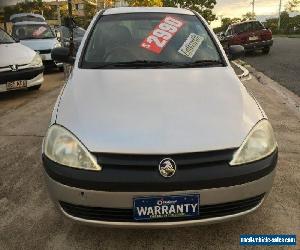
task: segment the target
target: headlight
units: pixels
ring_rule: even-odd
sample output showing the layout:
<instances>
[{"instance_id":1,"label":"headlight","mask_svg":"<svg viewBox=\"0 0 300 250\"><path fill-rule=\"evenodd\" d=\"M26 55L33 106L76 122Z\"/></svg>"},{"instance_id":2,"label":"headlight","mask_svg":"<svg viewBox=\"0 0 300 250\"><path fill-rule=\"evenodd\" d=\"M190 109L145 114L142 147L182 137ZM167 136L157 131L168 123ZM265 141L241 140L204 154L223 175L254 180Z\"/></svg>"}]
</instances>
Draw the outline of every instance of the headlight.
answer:
<instances>
[{"instance_id":1,"label":"headlight","mask_svg":"<svg viewBox=\"0 0 300 250\"><path fill-rule=\"evenodd\" d=\"M32 67L41 67L43 64L42 60L39 54L36 54L33 59L30 63L29 66Z\"/></svg>"},{"instance_id":2,"label":"headlight","mask_svg":"<svg viewBox=\"0 0 300 250\"><path fill-rule=\"evenodd\" d=\"M96 159L85 147L73 134L64 128L58 125L54 125L49 128L46 137L44 141L44 152L47 157L53 161L63 165L74 168L90 170L96 170L98 171L102 169L97 163Z\"/></svg>"},{"instance_id":3,"label":"headlight","mask_svg":"<svg viewBox=\"0 0 300 250\"><path fill-rule=\"evenodd\" d=\"M263 158L269 155L274 152L277 147L277 143L274 136L273 130L268 120L264 119L255 125L255 126L248 135L240 147L235 153L231 162L230 163L231 166L239 165L255 161Z\"/></svg>"},{"instance_id":4,"label":"headlight","mask_svg":"<svg viewBox=\"0 0 300 250\"><path fill-rule=\"evenodd\" d=\"M61 47L61 44L59 43L55 43L54 48Z\"/></svg>"}]
</instances>

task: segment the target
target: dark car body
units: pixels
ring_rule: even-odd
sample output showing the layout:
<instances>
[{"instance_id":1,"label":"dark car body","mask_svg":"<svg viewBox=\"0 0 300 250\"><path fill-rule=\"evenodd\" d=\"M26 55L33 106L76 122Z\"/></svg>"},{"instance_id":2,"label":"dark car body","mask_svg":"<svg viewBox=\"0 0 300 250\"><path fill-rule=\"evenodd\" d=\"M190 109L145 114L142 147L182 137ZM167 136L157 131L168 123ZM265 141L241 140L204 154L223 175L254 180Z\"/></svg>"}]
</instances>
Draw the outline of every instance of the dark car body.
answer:
<instances>
[{"instance_id":1,"label":"dark car body","mask_svg":"<svg viewBox=\"0 0 300 250\"><path fill-rule=\"evenodd\" d=\"M75 56L83 38L85 31L83 28L79 27L75 27L73 30L73 34L74 52L74 56ZM59 29L60 35L61 43L63 47L69 47L70 45L70 40L71 34L70 29L65 26L61 26Z\"/></svg>"},{"instance_id":2,"label":"dark car body","mask_svg":"<svg viewBox=\"0 0 300 250\"><path fill-rule=\"evenodd\" d=\"M246 51L254 51L260 49L262 49L265 54L269 53L270 49L273 44L272 34L271 30L265 28L263 24L258 21L247 21L230 25L224 35L221 41L225 49L232 45L242 45Z\"/></svg>"}]
</instances>

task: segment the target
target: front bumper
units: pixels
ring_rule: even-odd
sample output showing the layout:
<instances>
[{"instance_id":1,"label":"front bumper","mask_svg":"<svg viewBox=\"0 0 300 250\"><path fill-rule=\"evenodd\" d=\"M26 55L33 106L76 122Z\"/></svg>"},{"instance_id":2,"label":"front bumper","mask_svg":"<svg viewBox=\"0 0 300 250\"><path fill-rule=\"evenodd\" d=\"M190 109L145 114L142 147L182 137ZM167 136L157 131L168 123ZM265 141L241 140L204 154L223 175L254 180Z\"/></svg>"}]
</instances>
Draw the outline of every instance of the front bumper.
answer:
<instances>
[{"instance_id":1,"label":"front bumper","mask_svg":"<svg viewBox=\"0 0 300 250\"><path fill-rule=\"evenodd\" d=\"M250 51L258 49L262 49L267 47L271 47L273 44L273 40L269 40L265 41L261 41L247 44L243 44L243 48L244 47L246 51Z\"/></svg>"},{"instance_id":2,"label":"front bumper","mask_svg":"<svg viewBox=\"0 0 300 250\"><path fill-rule=\"evenodd\" d=\"M54 175L50 178L47 160L43 159L46 170L45 176L49 192L52 198L64 215L76 221L98 225L118 227L165 227L195 225L212 223L224 221L244 215L253 211L261 205L266 195L271 189L275 173L275 166L277 162L277 151L267 158L269 164L265 164L264 169L268 170L263 176L255 174L255 171L260 173L261 169L261 165L257 164L256 169L253 164L254 171L250 175L256 177L251 180L247 174L247 178L239 177L240 181L230 185L225 184L221 186L213 180L214 176L211 176L211 184L201 188L200 184L198 189L192 185L188 189L186 184L184 189L175 189L169 190L161 186L161 191L157 190L156 186L152 186L152 191L143 191L139 187L131 190L122 189L122 180L127 179L128 176L119 177L119 189L111 190L98 190L63 184L57 180L53 180L58 177ZM186 220L186 219L144 222L138 222L133 220L133 199L137 197L195 194L200 194L200 213L199 218ZM220 177L226 175L222 168L219 172ZM74 175L67 178L76 177L76 170L73 169ZM145 187L148 180L144 179ZM161 183L167 180L162 178ZM231 168L243 168L244 166Z\"/></svg>"},{"instance_id":3,"label":"front bumper","mask_svg":"<svg viewBox=\"0 0 300 250\"><path fill-rule=\"evenodd\" d=\"M258 180L248 183L240 185L222 188L197 190L193 190L182 192L113 192L86 190L67 186L55 181L46 175L46 180L49 192L53 200L63 214L67 217L78 222L89 224L109 227L144 228L192 226L193 225L201 225L222 222L243 216L254 211L261 205L272 187L275 171ZM134 197L149 196L180 195L194 193L200 194L200 216L202 210L206 210L209 206L217 212L201 218L189 220L140 222L134 221L131 217L132 207ZM120 219L115 217L116 213L120 213Z\"/></svg>"},{"instance_id":4,"label":"front bumper","mask_svg":"<svg viewBox=\"0 0 300 250\"><path fill-rule=\"evenodd\" d=\"M27 87L30 87L42 84L44 80L43 75L44 67L39 67L37 68L28 68L17 71L13 71L1 72L0 75L0 92L4 92L8 91L7 88L7 82L11 82L21 80L26 80L27 82Z\"/></svg>"}]
</instances>

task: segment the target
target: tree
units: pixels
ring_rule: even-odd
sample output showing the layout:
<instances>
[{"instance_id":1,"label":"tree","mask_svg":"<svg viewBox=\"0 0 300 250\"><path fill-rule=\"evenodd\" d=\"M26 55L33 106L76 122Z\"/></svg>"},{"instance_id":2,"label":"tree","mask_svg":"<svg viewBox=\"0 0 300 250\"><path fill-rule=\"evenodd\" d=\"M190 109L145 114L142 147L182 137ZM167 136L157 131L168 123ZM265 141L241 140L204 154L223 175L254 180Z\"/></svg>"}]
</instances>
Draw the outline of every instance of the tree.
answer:
<instances>
[{"instance_id":1,"label":"tree","mask_svg":"<svg viewBox=\"0 0 300 250\"><path fill-rule=\"evenodd\" d=\"M133 7L142 6L155 6L159 7L163 6L163 1L161 0L129 0L127 1L130 7L131 6L135 6Z\"/></svg>"},{"instance_id":2,"label":"tree","mask_svg":"<svg viewBox=\"0 0 300 250\"><path fill-rule=\"evenodd\" d=\"M225 17L221 19L221 26L219 27L214 29L214 30L216 33L223 32L227 30L228 26L232 24L241 22L241 18L233 18Z\"/></svg>"},{"instance_id":3,"label":"tree","mask_svg":"<svg viewBox=\"0 0 300 250\"><path fill-rule=\"evenodd\" d=\"M206 21L210 23L212 21L216 20L216 16L212 11L216 4L216 0L163 0L163 6L171 7L175 7L179 6L182 8L186 8L194 10L201 14L206 20Z\"/></svg>"},{"instance_id":4,"label":"tree","mask_svg":"<svg viewBox=\"0 0 300 250\"><path fill-rule=\"evenodd\" d=\"M284 33L288 33L290 28L290 17L288 12L287 11L283 11L282 13L281 11L280 18L281 16L281 21L280 30L284 32Z\"/></svg>"},{"instance_id":5,"label":"tree","mask_svg":"<svg viewBox=\"0 0 300 250\"><path fill-rule=\"evenodd\" d=\"M95 0L82 0L86 3L84 4L90 6L87 8L93 9L93 6L96 11L97 7L103 8L112 7L114 6L115 0L97 0L99 1Z\"/></svg>"},{"instance_id":6,"label":"tree","mask_svg":"<svg viewBox=\"0 0 300 250\"><path fill-rule=\"evenodd\" d=\"M243 22L244 21L255 20L256 19L256 15L255 14L251 12L247 12L246 14L242 15L242 17L241 21Z\"/></svg>"},{"instance_id":7,"label":"tree","mask_svg":"<svg viewBox=\"0 0 300 250\"><path fill-rule=\"evenodd\" d=\"M287 11L292 12L296 11L299 6L300 8L300 0L290 0L287 4L285 8L286 10Z\"/></svg>"},{"instance_id":8,"label":"tree","mask_svg":"<svg viewBox=\"0 0 300 250\"><path fill-rule=\"evenodd\" d=\"M7 22L12 14L21 13L33 13L40 14L44 15L45 13L46 18L52 19L55 15L55 10L52 6L47 3L43 3L41 0L37 0L35 1L21 2L16 4L15 6L10 6L4 7L4 17Z\"/></svg>"},{"instance_id":9,"label":"tree","mask_svg":"<svg viewBox=\"0 0 300 250\"><path fill-rule=\"evenodd\" d=\"M96 13L97 9L96 6L93 5L86 2L84 6L84 14L86 19L91 20Z\"/></svg>"}]
</instances>

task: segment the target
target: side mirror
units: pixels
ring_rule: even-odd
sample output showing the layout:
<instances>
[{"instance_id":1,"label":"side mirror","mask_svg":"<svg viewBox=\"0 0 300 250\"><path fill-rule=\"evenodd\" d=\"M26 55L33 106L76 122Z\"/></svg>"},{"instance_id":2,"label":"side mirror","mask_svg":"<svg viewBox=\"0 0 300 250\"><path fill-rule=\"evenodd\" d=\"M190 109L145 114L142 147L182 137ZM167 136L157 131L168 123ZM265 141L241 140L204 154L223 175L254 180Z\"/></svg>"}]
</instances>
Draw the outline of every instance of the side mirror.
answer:
<instances>
[{"instance_id":1,"label":"side mirror","mask_svg":"<svg viewBox=\"0 0 300 250\"><path fill-rule=\"evenodd\" d=\"M60 62L70 64L74 64L75 60L76 59L72 56L70 54L69 48L61 47L56 48L52 49L51 54L52 59L57 62Z\"/></svg>"},{"instance_id":2,"label":"side mirror","mask_svg":"<svg viewBox=\"0 0 300 250\"><path fill-rule=\"evenodd\" d=\"M231 45L233 46L229 46L228 53L229 60L235 60L244 56L245 54L245 50L243 46L239 45Z\"/></svg>"}]
</instances>

